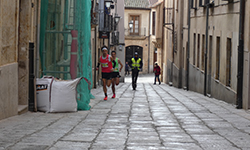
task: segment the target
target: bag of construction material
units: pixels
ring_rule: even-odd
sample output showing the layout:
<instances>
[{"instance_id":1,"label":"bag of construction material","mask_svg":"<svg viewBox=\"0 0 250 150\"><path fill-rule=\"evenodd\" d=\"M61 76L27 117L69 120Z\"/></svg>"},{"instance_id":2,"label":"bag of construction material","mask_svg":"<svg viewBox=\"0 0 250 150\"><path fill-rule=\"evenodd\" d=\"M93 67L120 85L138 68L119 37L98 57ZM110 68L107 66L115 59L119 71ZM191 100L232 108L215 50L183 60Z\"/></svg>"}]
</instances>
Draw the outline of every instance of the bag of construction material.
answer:
<instances>
[{"instance_id":1,"label":"bag of construction material","mask_svg":"<svg viewBox=\"0 0 250 150\"><path fill-rule=\"evenodd\" d=\"M51 85L53 81L53 78L52 77L48 78L50 77L46 78L36 79L36 83L37 99L37 110L40 111L45 112L49 112L50 110L50 103L51 89Z\"/></svg>"},{"instance_id":2,"label":"bag of construction material","mask_svg":"<svg viewBox=\"0 0 250 150\"><path fill-rule=\"evenodd\" d=\"M73 80L59 80L55 79L52 77L44 77L40 79L37 79L37 107L38 111L49 112L76 112L77 110L77 99L76 101L77 96L77 92L76 88L78 83L79 83L82 78L78 78Z\"/></svg>"},{"instance_id":3,"label":"bag of construction material","mask_svg":"<svg viewBox=\"0 0 250 150\"><path fill-rule=\"evenodd\" d=\"M78 79L70 80L54 80L52 84L51 93L51 101L50 112L73 112L77 111L77 92L76 88L78 83L80 82L81 78L76 78Z\"/></svg>"}]
</instances>

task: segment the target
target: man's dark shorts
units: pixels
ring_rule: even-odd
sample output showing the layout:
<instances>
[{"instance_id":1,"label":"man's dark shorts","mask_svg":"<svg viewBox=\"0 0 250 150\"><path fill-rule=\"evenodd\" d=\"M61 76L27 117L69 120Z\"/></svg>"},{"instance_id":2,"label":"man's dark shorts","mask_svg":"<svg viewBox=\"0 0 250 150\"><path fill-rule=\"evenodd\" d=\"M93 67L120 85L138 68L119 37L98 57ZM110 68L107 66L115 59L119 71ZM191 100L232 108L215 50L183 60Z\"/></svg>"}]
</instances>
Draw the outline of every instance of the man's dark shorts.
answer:
<instances>
[{"instance_id":1,"label":"man's dark shorts","mask_svg":"<svg viewBox=\"0 0 250 150\"><path fill-rule=\"evenodd\" d=\"M119 73L120 72L113 72L112 74L112 78L120 78L121 77Z\"/></svg>"},{"instance_id":2,"label":"man's dark shorts","mask_svg":"<svg viewBox=\"0 0 250 150\"><path fill-rule=\"evenodd\" d=\"M102 79L104 79L111 80L112 78L112 73L106 73L102 72Z\"/></svg>"}]
</instances>

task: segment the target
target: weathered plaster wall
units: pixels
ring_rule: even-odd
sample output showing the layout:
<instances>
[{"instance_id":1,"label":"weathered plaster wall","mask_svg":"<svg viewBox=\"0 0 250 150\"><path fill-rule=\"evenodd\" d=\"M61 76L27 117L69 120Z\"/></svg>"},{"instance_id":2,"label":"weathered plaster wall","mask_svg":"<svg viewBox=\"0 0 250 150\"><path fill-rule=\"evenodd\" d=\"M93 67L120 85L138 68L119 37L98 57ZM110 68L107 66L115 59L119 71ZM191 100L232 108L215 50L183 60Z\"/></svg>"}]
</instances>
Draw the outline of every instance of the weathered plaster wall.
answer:
<instances>
[{"instance_id":1,"label":"weathered plaster wall","mask_svg":"<svg viewBox=\"0 0 250 150\"><path fill-rule=\"evenodd\" d=\"M250 70L250 52L249 54L250 46L250 27L250 9L249 11L250 5L250 1L248 0L247 0L245 5L246 9L245 16L245 23L244 28L245 32L244 37L244 63L243 80L243 108L245 109L249 109L250 107L250 74L249 76Z\"/></svg>"},{"instance_id":2,"label":"weathered plaster wall","mask_svg":"<svg viewBox=\"0 0 250 150\"><path fill-rule=\"evenodd\" d=\"M16 6L17 2L14 0L11 0L7 1L1 1L0 7L0 34L0 48L1 52L0 61L0 66L3 65L10 63L16 62L17 60L16 42L17 42L15 38L17 33L16 32L17 19L16 12Z\"/></svg>"},{"instance_id":3,"label":"weathered plaster wall","mask_svg":"<svg viewBox=\"0 0 250 150\"><path fill-rule=\"evenodd\" d=\"M31 35L31 0L21 0L20 9L20 17L19 34L19 38L18 45L19 43L18 55L19 69L18 67L19 77L18 76L19 83L19 105L27 105L28 103L28 74L29 66L28 59L29 47L29 43Z\"/></svg>"},{"instance_id":4,"label":"weathered plaster wall","mask_svg":"<svg viewBox=\"0 0 250 150\"><path fill-rule=\"evenodd\" d=\"M150 10L143 10L125 9L124 16L124 27L126 31L125 34L125 36L127 32L128 33L130 19L129 16L132 15L139 15L140 17L140 21L139 19L140 25L139 23L140 29L140 35L144 35L145 32L145 36L148 36L149 34L149 20L148 22L149 18L149 14Z\"/></svg>"},{"instance_id":5,"label":"weathered plaster wall","mask_svg":"<svg viewBox=\"0 0 250 150\"><path fill-rule=\"evenodd\" d=\"M207 91L211 91L211 96L216 98L221 99L230 103L235 103L236 99L235 92L237 89L237 51L238 41L239 19L239 2L228 4L228 2L223 2L224 5L219 5L223 3L216 2L214 8L210 8L209 19L209 26L208 31L209 35L208 40L209 40L208 47L208 61L207 59L208 70L209 72L209 66L211 66L211 78L210 82L207 82L211 88L207 89ZM191 10L191 17L190 50L190 64L197 69L189 70L191 79L199 79L194 82L191 80L189 82L190 89L198 92L203 93L204 85L204 68L202 68L202 51L203 43L202 38L206 31L206 9L202 7L198 7L198 10ZM231 57L231 83L230 87L226 85L226 69L228 64L226 60L227 52L227 38L231 38L231 48L232 52ZM217 46L216 39L218 37L220 37L220 61L219 80L215 79L216 75L216 50ZM196 43L194 46L194 34L196 34ZM197 54L199 50L200 56L197 60ZM198 41L200 44L200 48L197 47ZM199 61L199 67L197 67L197 61ZM200 35L200 42L198 39L198 35ZM195 65L193 64L195 59ZM229 94L231 96L225 96ZM210 42L210 37L212 38Z\"/></svg>"},{"instance_id":6,"label":"weathered plaster wall","mask_svg":"<svg viewBox=\"0 0 250 150\"><path fill-rule=\"evenodd\" d=\"M149 55L152 56L150 52L149 54L149 46L153 46L149 44L149 24L150 26L149 20L150 14L150 10L146 9L139 10L141 9L126 9L125 7L124 18L125 37L125 47L132 45L137 45L143 47L143 72L141 73L148 73L149 69L149 64L150 66L153 64L150 64L151 60L149 61L148 62L149 56ZM140 17L140 23L139 25L140 29L139 33L140 32L138 36L129 36L128 33L128 24L130 20L129 16L132 15L139 15Z\"/></svg>"},{"instance_id":7,"label":"weathered plaster wall","mask_svg":"<svg viewBox=\"0 0 250 150\"><path fill-rule=\"evenodd\" d=\"M17 39L16 37L18 33L17 27L18 21L18 14L17 16L18 8L17 9L18 2L15 0L10 0L6 1L0 1L0 120L17 114L18 98L18 75L17 52Z\"/></svg>"},{"instance_id":8,"label":"weathered plaster wall","mask_svg":"<svg viewBox=\"0 0 250 150\"><path fill-rule=\"evenodd\" d=\"M0 67L0 120L2 119L16 115L17 115L18 111L17 112L18 108L18 80L17 71L18 67L17 63L9 63L9 64L1 66Z\"/></svg>"}]
</instances>

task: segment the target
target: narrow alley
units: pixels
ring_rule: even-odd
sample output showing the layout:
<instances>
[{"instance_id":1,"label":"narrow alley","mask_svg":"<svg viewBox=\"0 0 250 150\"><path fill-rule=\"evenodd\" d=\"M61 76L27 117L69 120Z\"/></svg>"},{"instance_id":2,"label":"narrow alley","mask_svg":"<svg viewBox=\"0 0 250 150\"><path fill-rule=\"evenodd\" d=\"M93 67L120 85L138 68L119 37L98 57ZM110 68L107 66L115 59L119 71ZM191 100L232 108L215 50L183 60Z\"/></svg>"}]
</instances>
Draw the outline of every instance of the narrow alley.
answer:
<instances>
[{"instance_id":1,"label":"narrow alley","mask_svg":"<svg viewBox=\"0 0 250 150\"><path fill-rule=\"evenodd\" d=\"M122 150L126 149L133 150L157 149L182 150L245 150L250 149L250 114L248 111L235 109L235 106L229 104L212 98L205 97L201 94L171 87L166 84L157 85L153 85L153 76L145 75L140 75L137 90L133 91L129 82L130 77L126 77L126 83L121 83L117 88L117 98L113 99L109 98L108 101L103 101L103 94L101 86L96 89L92 89L92 93L95 97L89 104L93 107L88 111L79 111L75 113L43 113L39 112L35 113L29 112L21 115L8 118L0 121L0 150L8 149L11 150L42 150L46 149L53 150L80 150L87 149L100 150L109 149ZM111 89L107 96L112 97Z\"/></svg>"}]
</instances>

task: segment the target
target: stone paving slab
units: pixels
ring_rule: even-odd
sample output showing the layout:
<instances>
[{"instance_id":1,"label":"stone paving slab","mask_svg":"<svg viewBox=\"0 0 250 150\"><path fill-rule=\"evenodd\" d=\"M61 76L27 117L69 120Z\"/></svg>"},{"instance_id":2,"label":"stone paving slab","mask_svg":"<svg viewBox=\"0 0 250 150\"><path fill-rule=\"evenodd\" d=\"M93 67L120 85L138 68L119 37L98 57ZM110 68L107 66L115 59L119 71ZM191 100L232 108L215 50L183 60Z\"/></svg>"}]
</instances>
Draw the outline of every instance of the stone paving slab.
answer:
<instances>
[{"instance_id":1,"label":"stone paving slab","mask_svg":"<svg viewBox=\"0 0 250 150\"><path fill-rule=\"evenodd\" d=\"M111 99L112 93L110 87L108 90L108 101L103 101L103 97L102 86L91 91L95 98L89 102L92 107L89 111L79 111L75 113L46 113L38 112L34 113L28 112L28 113L2 120L0 120L0 150L82 150L86 149L95 150L145 150L147 149L172 150L250 150L250 115L249 111L235 109L235 106L213 98L205 97L201 94L172 87L165 84L157 85L152 85L154 78L152 75L140 75L138 81L138 86L136 91L132 90L130 77L125 77L126 83L121 83L116 88L117 94L115 99Z\"/></svg>"}]
</instances>

